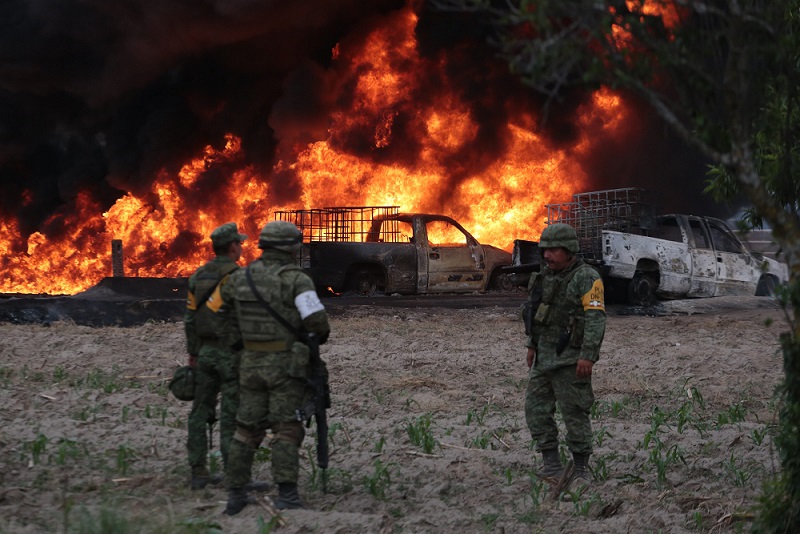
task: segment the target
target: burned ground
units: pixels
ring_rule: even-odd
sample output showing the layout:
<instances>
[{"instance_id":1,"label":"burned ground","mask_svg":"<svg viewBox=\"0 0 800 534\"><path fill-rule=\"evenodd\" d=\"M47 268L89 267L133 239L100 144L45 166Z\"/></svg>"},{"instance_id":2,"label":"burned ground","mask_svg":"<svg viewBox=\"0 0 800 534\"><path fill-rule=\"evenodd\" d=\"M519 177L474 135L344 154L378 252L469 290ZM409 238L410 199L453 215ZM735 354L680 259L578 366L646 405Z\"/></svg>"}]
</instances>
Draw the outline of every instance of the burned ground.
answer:
<instances>
[{"instance_id":1,"label":"burned ground","mask_svg":"<svg viewBox=\"0 0 800 534\"><path fill-rule=\"evenodd\" d=\"M773 395L782 373L777 337L785 328L781 310L766 297L666 302L660 315L611 313L601 359L595 368L594 453L592 460L596 482L589 493L555 502L545 498L548 488L533 477L540 460L531 450L522 407L526 376L523 341L515 305L453 309L434 307L332 306L333 336L322 349L332 375L333 405L329 415L331 454L327 495L321 492L321 476L314 464L314 428L310 429L302 455L301 490L312 509L284 513L284 532L697 532L733 532L746 525L763 481L778 465L771 440L777 405ZM221 515L226 494L221 487L192 493L186 486L185 434L189 406L169 396L165 384L175 366L186 360L182 328L178 321L154 321L134 327L88 327L64 319L42 324L1 324L0 402L4 405L0 455L0 531L5 532L168 532L266 532L271 518L256 504L232 518ZM269 480L268 447L258 452L254 475Z\"/></svg>"}]
</instances>

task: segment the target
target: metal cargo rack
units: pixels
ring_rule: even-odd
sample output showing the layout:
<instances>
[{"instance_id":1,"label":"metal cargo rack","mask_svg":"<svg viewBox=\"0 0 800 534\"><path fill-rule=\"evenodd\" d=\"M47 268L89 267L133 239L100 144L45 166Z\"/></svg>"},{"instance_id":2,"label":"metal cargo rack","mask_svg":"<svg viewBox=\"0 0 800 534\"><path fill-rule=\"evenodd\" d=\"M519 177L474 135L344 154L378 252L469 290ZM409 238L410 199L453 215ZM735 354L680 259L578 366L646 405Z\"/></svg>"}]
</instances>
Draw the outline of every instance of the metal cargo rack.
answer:
<instances>
[{"instance_id":1,"label":"metal cargo rack","mask_svg":"<svg viewBox=\"0 0 800 534\"><path fill-rule=\"evenodd\" d=\"M398 222L396 218L399 212L399 206L356 206L352 207L325 207L321 208L278 211L274 213L274 219L292 222L302 231L304 242L401 242L401 233L398 228ZM377 222L381 223L378 230Z\"/></svg>"},{"instance_id":2,"label":"metal cargo rack","mask_svg":"<svg viewBox=\"0 0 800 534\"><path fill-rule=\"evenodd\" d=\"M580 254L586 261L602 261L602 230L609 230L648 235L657 227L657 209L651 201L651 194L642 188L624 188L619 189L604 190L575 194L572 202L546 205L547 211L547 224L564 223L571 225L576 231L580 246Z\"/></svg>"}]
</instances>

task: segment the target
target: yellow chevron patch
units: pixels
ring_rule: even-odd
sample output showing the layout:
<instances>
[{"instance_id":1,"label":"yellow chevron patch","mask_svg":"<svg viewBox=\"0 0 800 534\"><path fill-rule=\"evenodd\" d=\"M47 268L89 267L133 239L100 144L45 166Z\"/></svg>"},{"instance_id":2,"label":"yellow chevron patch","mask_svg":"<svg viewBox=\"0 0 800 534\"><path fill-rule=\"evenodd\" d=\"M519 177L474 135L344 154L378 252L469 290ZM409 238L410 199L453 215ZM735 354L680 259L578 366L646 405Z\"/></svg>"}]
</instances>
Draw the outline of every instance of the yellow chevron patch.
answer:
<instances>
[{"instance_id":1,"label":"yellow chevron patch","mask_svg":"<svg viewBox=\"0 0 800 534\"><path fill-rule=\"evenodd\" d=\"M582 302L584 311L595 310L605 311L604 300L604 286L602 280L598 279L594 283L592 287L582 298Z\"/></svg>"}]
</instances>

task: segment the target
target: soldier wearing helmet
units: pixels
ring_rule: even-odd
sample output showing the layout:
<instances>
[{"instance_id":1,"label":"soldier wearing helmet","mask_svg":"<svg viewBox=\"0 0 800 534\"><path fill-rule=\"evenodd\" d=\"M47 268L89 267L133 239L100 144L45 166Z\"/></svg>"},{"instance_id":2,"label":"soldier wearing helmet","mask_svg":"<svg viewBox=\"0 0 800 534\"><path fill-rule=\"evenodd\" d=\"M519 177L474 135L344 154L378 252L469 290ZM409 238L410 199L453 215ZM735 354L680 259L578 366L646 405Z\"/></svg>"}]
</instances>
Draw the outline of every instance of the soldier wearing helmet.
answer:
<instances>
[{"instance_id":1,"label":"soldier wearing helmet","mask_svg":"<svg viewBox=\"0 0 800 534\"><path fill-rule=\"evenodd\" d=\"M243 269L233 274L229 283L210 299L209 308L230 318L232 328L220 330L232 332L226 342L242 348L240 371L239 406L236 418L236 430L231 445L226 471L226 481L229 492L225 514L236 515L248 502L246 483L250 476L254 454L265 436L268 428L272 430L271 448L273 481L278 485L278 496L274 502L279 509L305 508L305 504L298 494L299 452L304 436L303 423L297 420L296 409L306 403L310 394L307 385L309 369L309 348L263 306L251 286ZM277 314L284 318L293 328L315 334L321 343L326 341L330 331L327 313L319 299L312 280L295 262L302 245L302 233L294 224L284 221L272 221L264 226L259 238L260 258L248 266L255 289Z\"/></svg>"},{"instance_id":2,"label":"soldier wearing helmet","mask_svg":"<svg viewBox=\"0 0 800 534\"><path fill-rule=\"evenodd\" d=\"M526 421L538 451L542 454L544 464L538 476L547 480L559 480L565 472L560 460L558 430L554 415L557 402L566 427L566 444L572 454L574 463L573 488L582 491L590 484L591 475L588 469L588 461L592 451L592 431L589 412L594 401L591 379L593 365L598 359L606 322L603 284L598 272L578 256L579 245L575 229L566 224L550 224L542 233L539 245L545 265L532 276L528 286L531 315L530 333L527 342L527 364L530 369L525 400Z\"/></svg>"},{"instance_id":3,"label":"soldier wearing helmet","mask_svg":"<svg viewBox=\"0 0 800 534\"><path fill-rule=\"evenodd\" d=\"M239 233L235 223L231 222L220 226L211 233L211 242L215 257L192 273L188 281L188 294L184 323L190 366L194 368L194 383L193 402L189 417L187 446L191 475L190 486L192 490L201 490L211 481L207 466L208 442L206 427L212 425L215 420L217 398L221 393L220 408L220 448L224 463L227 459L228 447L235 429L235 416L237 408L238 377L235 362L235 356L227 346L221 344L213 326L213 316L204 302L219 284L224 284L230 274L237 269L246 235Z\"/></svg>"}]
</instances>

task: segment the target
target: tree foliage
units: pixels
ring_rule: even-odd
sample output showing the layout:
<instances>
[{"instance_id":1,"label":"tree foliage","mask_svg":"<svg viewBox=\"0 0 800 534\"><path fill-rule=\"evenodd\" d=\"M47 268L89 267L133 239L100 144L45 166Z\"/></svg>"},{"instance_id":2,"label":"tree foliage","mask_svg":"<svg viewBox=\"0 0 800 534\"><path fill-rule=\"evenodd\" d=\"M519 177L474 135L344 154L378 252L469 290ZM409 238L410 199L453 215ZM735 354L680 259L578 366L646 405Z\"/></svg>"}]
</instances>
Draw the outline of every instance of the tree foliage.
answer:
<instances>
[{"instance_id":1,"label":"tree foliage","mask_svg":"<svg viewBox=\"0 0 800 534\"><path fill-rule=\"evenodd\" d=\"M781 338L785 375L781 427L776 441L781 452L782 472L766 487L755 530L775 532L794 532L800 525L800 323L797 319L800 301L800 88L800 0L431 0L440 10L470 11L488 20L493 31L490 39L499 54L528 85L551 100L560 98L566 89L607 87L631 93L644 101L690 145L699 149L713 164L708 190L719 200L743 191L752 203L750 222L756 225L768 223L790 269L790 281L782 296L790 328Z\"/></svg>"}]
</instances>

